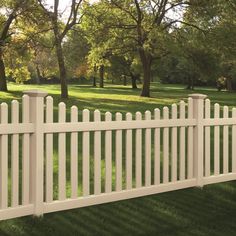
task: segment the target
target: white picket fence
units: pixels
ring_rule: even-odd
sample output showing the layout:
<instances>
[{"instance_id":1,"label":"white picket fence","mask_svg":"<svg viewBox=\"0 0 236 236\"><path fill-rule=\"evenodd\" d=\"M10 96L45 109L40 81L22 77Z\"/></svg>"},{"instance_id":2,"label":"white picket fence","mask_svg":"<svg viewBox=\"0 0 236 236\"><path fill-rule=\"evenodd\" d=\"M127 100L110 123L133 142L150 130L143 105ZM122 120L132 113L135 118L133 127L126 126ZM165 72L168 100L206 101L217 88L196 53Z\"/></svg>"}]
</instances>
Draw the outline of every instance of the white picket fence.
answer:
<instances>
[{"instance_id":1,"label":"white picket fence","mask_svg":"<svg viewBox=\"0 0 236 236\"><path fill-rule=\"evenodd\" d=\"M138 111L133 119L132 113L128 113L123 118L121 113L116 113L114 118L108 111L103 118L97 109L92 115L88 110L83 110L81 116L76 106L72 106L70 110L70 122L66 117L66 107L64 103L60 103L58 109L58 118L56 122L53 115L53 99L44 92L36 90L26 92L22 99L22 112L18 101L12 101L10 115L7 103L2 103L0 107L0 220L33 214L39 216L45 213L99 204L180 189L232 180L236 180L236 111L235 107L230 113L227 106L223 106L223 117L220 116L220 108L218 104L214 104L214 117L211 116L211 107L210 102L205 95L193 94L188 99L188 103L181 101L179 105L173 104L170 112L168 107L164 107L162 112L156 108L153 115L149 110L145 112L144 116ZM43 101L46 96L46 105ZM11 122L7 116L11 116Z\"/></svg>"}]
</instances>

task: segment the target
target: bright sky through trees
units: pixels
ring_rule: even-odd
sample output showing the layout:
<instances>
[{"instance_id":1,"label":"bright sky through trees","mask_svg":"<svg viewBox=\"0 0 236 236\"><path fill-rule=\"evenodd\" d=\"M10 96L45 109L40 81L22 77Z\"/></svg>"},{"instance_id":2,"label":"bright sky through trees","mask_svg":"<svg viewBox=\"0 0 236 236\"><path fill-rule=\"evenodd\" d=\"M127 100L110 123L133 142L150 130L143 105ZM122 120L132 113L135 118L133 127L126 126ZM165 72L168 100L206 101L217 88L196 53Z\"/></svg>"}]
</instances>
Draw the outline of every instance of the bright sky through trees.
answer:
<instances>
[{"instance_id":1,"label":"bright sky through trees","mask_svg":"<svg viewBox=\"0 0 236 236\"><path fill-rule=\"evenodd\" d=\"M59 3L59 8L61 12L65 11L67 7L68 8L70 6L71 2L71 0L60 0ZM54 0L45 0L45 2L49 5L47 6L52 7L54 4ZM91 3L98 1L96 0L90 0L90 2L93 2Z\"/></svg>"}]
</instances>

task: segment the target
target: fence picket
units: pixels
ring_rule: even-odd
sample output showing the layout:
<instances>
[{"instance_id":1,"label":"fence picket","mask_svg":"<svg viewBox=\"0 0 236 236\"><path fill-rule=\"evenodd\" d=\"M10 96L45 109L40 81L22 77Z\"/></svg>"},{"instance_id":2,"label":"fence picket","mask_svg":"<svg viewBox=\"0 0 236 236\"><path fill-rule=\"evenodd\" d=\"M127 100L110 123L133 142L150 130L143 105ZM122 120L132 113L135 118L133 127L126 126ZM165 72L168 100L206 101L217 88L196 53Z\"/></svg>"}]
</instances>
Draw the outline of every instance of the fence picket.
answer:
<instances>
[{"instance_id":1,"label":"fence picket","mask_svg":"<svg viewBox=\"0 0 236 236\"><path fill-rule=\"evenodd\" d=\"M154 131L154 184L156 185L160 184L160 128L155 128ZM160 111L157 107L154 111L154 119L158 121L159 119L160 121Z\"/></svg>"},{"instance_id":2,"label":"fence picket","mask_svg":"<svg viewBox=\"0 0 236 236\"><path fill-rule=\"evenodd\" d=\"M122 130L117 130L116 133L116 151L115 149L116 155L116 191L121 191L122 189ZM120 113L116 113L116 121L121 121L122 119L122 114Z\"/></svg>"},{"instance_id":3,"label":"fence picket","mask_svg":"<svg viewBox=\"0 0 236 236\"><path fill-rule=\"evenodd\" d=\"M96 195L101 193L101 131L95 131L94 134L94 194L96 194ZM94 113L94 122L100 122L101 120L101 115L99 110L95 110Z\"/></svg>"},{"instance_id":4,"label":"fence picket","mask_svg":"<svg viewBox=\"0 0 236 236\"><path fill-rule=\"evenodd\" d=\"M59 200L65 200L66 198L66 137L65 133L59 133L58 142L58 159L59 163L58 167L59 167L58 173L59 195ZM66 120L66 108L65 103L61 102L59 104L59 109L58 122L60 123L64 123Z\"/></svg>"},{"instance_id":5,"label":"fence picket","mask_svg":"<svg viewBox=\"0 0 236 236\"><path fill-rule=\"evenodd\" d=\"M52 202L53 200L53 134L46 134L46 202ZM53 123L53 98L50 96L49 95L46 99L46 123Z\"/></svg>"},{"instance_id":6,"label":"fence picket","mask_svg":"<svg viewBox=\"0 0 236 236\"><path fill-rule=\"evenodd\" d=\"M236 144L235 146L236 142L236 124L232 126L232 172L235 173L236 171ZM232 111L232 118L236 119L236 108L233 108Z\"/></svg>"},{"instance_id":7,"label":"fence picket","mask_svg":"<svg viewBox=\"0 0 236 236\"><path fill-rule=\"evenodd\" d=\"M169 180L169 129L168 127L163 129L163 183L167 183ZM169 119L169 111L168 107L164 107L163 110L163 119L165 120Z\"/></svg>"},{"instance_id":8,"label":"fence picket","mask_svg":"<svg viewBox=\"0 0 236 236\"><path fill-rule=\"evenodd\" d=\"M3 209L7 208L8 204L8 135L1 135L0 138L0 208ZM1 124L7 124L8 122L8 106L6 103L2 103L1 106Z\"/></svg>"},{"instance_id":9,"label":"fence picket","mask_svg":"<svg viewBox=\"0 0 236 236\"><path fill-rule=\"evenodd\" d=\"M172 128L171 141L171 152L172 156L171 169L171 178L172 182L177 181L177 128L175 127ZM177 106L178 105L174 104L172 106L172 119L177 119Z\"/></svg>"},{"instance_id":10,"label":"fence picket","mask_svg":"<svg viewBox=\"0 0 236 236\"><path fill-rule=\"evenodd\" d=\"M150 186L151 184L151 129L146 129L145 132L145 186ZM145 120L151 120L151 113L150 111L146 111L145 114Z\"/></svg>"},{"instance_id":11,"label":"fence picket","mask_svg":"<svg viewBox=\"0 0 236 236\"><path fill-rule=\"evenodd\" d=\"M71 159L70 166L71 184L71 198L76 198L78 194L78 133L76 132L72 132L71 134L70 147L71 151L70 153ZM78 121L78 109L76 106L72 106L71 109L71 123L75 123L75 125Z\"/></svg>"},{"instance_id":12,"label":"fence picket","mask_svg":"<svg viewBox=\"0 0 236 236\"><path fill-rule=\"evenodd\" d=\"M110 193L112 190L112 131L106 131L105 134L105 191L106 193ZM110 112L106 112L105 115L105 121L110 122L108 121L112 121L112 115Z\"/></svg>"},{"instance_id":13,"label":"fence picket","mask_svg":"<svg viewBox=\"0 0 236 236\"><path fill-rule=\"evenodd\" d=\"M185 178L185 158L186 160L185 151L185 142L186 144L185 135L185 127L180 127L180 180L184 180ZM180 103L180 119L185 119L185 103L186 102L182 101Z\"/></svg>"},{"instance_id":14,"label":"fence picket","mask_svg":"<svg viewBox=\"0 0 236 236\"><path fill-rule=\"evenodd\" d=\"M210 176L210 127L205 127L205 175L206 177ZM207 99L205 101L205 118L210 118L210 101L211 100Z\"/></svg>"},{"instance_id":15,"label":"fence picket","mask_svg":"<svg viewBox=\"0 0 236 236\"><path fill-rule=\"evenodd\" d=\"M223 173L225 174L229 172L229 148L228 144L229 138L228 140L229 132L229 127L225 125L224 127L223 125ZM223 111L223 118L228 118L228 106L224 106Z\"/></svg>"},{"instance_id":16,"label":"fence picket","mask_svg":"<svg viewBox=\"0 0 236 236\"><path fill-rule=\"evenodd\" d=\"M90 136L89 132L83 132L82 135L83 144L82 147L82 173L83 191L83 196L88 196L90 193L90 184L89 180L90 176L90 154L89 147L90 140L89 136ZM85 122L89 122L90 118L90 114L89 110L85 109L84 108L82 116L83 115L82 121Z\"/></svg>"},{"instance_id":17,"label":"fence picket","mask_svg":"<svg viewBox=\"0 0 236 236\"><path fill-rule=\"evenodd\" d=\"M187 151L188 161L187 178L189 179L193 178L193 127L191 126L189 127L188 128L188 146ZM193 119L193 99L189 97L188 100L188 119Z\"/></svg>"},{"instance_id":18,"label":"fence picket","mask_svg":"<svg viewBox=\"0 0 236 236\"><path fill-rule=\"evenodd\" d=\"M220 142L219 138L220 134L220 127L218 126L214 126L214 175L219 175L220 171L219 165L220 165L219 155L220 153ZM220 116L220 109L219 104L215 104L214 107L214 118L219 118Z\"/></svg>"},{"instance_id":19,"label":"fence picket","mask_svg":"<svg viewBox=\"0 0 236 236\"><path fill-rule=\"evenodd\" d=\"M13 134L11 138L11 190L12 200L11 198L12 203L11 206L14 207L19 205L19 134ZM16 126L19 122L19 102L15 100L13 100L11 104L11 118L12 124L16 124Z\"/></svg>"},{"instance_id":20,"label":"fence picket","mask_svg":"<svg viewBox=\"0 0 236 236\"><path fill-rule=\"evenodd\" d=\"M132 130L128 130L130 129L126 130L126 189L131 189L132 187ZM131 113L127 113L126 116L126 120L128 121L132 120L132 115Z\"/></svg>"},{"instance_id":21,"label":"fence picket","mask_svg":"<svg viewBox=\"0 0 236 236\"><path fill-rule=\"evenodd\" d=\"M30 166L29 163L29 159L30 153L29 155L30 149L29 150L30 142L30 134L25 134L27 133L23 134L22 147L22 205L26 205L29 204L29 170ZM29 123L29 114L30 116L29 109L29 96L27 95L23 95L22 100L22 122L25 123Z\"/></svg>"},{"instance_id":22,"label":"fence picket","mask_svg":"<svg viewBox=\"0 0 236 236\"><path fill-rule=\"evenodd\" d=\"M135 140L136 146L136 161L135 159L136 164L135 167L136 167L135 171L136 181L136 188L138 188L142 186L142 131L141 129L137 129L136 132L136 142ZM136 120L142 120L142 114L140 112L136 112Z\"/></svg>"}]
</instances>

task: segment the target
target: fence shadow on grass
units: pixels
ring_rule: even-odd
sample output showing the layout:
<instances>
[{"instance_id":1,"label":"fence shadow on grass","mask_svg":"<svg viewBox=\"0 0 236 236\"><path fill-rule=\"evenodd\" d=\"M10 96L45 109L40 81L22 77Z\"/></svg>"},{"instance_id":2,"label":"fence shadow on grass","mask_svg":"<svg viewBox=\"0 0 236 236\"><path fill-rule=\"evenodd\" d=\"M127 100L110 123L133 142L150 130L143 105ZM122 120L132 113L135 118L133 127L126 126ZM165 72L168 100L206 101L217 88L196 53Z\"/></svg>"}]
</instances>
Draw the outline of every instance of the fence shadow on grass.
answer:
<instances>
[{"instance_id":1,"label":"fence shadow on grass","mask_svg":"<svg viewBox=\"0 0 236 236\"><path fill-rule=\"evenodd\" d=\"M234 182L220 184L204 187L203 189L195 188L166 193L135 199L112 203L73 210L48 214L42 218L26 217L0 222L0 234L3 235L179 235L183 236L200 235L233 235L236 230L235 222L236 218L235 212L236 208L235 200L236 198L236 186Z\"/></svg>"}]
</instances>

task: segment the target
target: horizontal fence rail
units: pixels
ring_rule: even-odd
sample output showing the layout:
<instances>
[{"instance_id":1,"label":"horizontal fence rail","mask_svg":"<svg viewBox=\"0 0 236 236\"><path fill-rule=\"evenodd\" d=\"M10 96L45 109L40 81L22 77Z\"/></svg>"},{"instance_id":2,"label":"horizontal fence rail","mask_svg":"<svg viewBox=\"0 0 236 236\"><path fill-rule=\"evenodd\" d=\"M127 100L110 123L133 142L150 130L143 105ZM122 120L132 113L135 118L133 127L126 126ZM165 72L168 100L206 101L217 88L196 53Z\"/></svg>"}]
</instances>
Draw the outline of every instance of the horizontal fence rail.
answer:
<instances>
[{"instance_id":1,"label":"horizontal fence rail","mask_svg":"<svg viewBox=\"0 0 236 236\"><path fill-rule=\"evenodd\" d=\"M232 144L236 143L236 109L229 110L225 105L221 110L218 104L211 105L210 101L205 95L197 94L190 95L187 102L183 101L161 110L157 108L154 112L146 111L143 115L139 112L123 114L119 113L113 114L109 112L102 114L97 109L93 112L86 109L81 111L74 105L68 110L63 102L58 104L58 115L55 114L53 98L42 91L34 90L25 92L21 104L14 100L9 108L5 102L0 105L0 220L29 215L41 215L45 213L99 204L180 189L227 181L236 180L236 146Z\"/></svg>"},{"instance_id":2,"label":"horizontal fence rail","mask_svg":"<svg viewBox=\"0 0 236 236\"><path fill-rule=\"evenodd\" d=\"M194 119L188 119L190 120L182 119L175 119L171 120L159 120L158 122L155 120L144 120L122 121L107 121L95 122L97 121L91 122L79 122L75 124L71 123L52 123L44 124L44 125L43 129L44 133L55 133L68 132L95 131L116 130L139 129L144 129L144 128L148 129L152 128L177 127L182 127L195 126L196 124L196 120Z\"/></svg>"}]
</instances>

